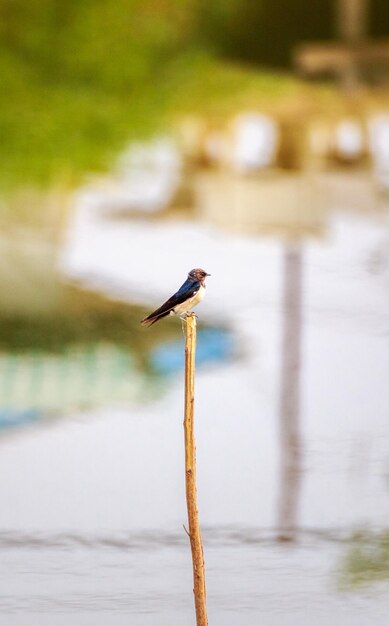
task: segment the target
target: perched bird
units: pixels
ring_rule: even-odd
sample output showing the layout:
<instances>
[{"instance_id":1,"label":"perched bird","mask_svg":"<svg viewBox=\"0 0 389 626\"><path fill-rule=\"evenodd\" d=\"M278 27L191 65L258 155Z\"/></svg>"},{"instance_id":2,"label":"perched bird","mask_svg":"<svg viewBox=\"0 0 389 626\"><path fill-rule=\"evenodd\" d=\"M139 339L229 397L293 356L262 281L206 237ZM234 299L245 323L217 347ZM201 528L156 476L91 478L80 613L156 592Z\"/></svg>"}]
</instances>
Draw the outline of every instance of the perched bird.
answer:
<instances>
[{"instance_id":1,"label":"perched bird","mask_svg":"<svg viewBox=\"0 0 389 626\"><path fill-rule=\"evenodd\" d=\"M189 311L202 300L205 294L205 278L210 275L202 269L196 268L189 272L187 279L175 294L171 297L157 309L141 321L141 325L150 326L169 314L181 315Z\"/></svg>"}]
</instances>

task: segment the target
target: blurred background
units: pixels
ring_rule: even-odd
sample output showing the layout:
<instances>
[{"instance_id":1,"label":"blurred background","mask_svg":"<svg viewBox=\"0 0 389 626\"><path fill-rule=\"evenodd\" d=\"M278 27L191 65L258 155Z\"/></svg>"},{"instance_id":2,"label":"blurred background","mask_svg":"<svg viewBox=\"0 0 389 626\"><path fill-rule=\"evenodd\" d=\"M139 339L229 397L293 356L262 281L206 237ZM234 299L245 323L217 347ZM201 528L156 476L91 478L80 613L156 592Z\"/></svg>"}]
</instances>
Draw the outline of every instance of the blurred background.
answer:
<instances>
[{"instance_id":1,"label":"blurred background","mask_svg":"<svg viewBox=\"0 0 389 626\"><path fill-rule=\"evenodd\" d=\"M388 0L109 0L0 0L0 322L0 625L159 626L193 624L192 569L185 524L183 420L183 334L180 320L170 318L146 330L138 321L180 287L190 269L201 266L208 272L207 297L197 311L199 318L196 391L196 424L199 502L206 564L210 625L288 626L341 624L345 626L386 626L389 607L389 22Z\"/></svg>"}]
</instances>

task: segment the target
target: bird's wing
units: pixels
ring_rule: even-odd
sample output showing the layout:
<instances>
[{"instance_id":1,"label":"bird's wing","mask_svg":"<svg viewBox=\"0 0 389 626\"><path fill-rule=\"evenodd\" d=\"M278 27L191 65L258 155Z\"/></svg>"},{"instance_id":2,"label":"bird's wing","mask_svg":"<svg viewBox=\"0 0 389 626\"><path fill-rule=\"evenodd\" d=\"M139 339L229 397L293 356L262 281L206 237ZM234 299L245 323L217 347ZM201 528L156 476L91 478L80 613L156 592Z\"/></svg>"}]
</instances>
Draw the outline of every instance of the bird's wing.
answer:
<instances>
[{"instance_id":1,"label":"bird's wing","mask_svg":"<svg viewBox=\"0 0 389 626\"><path fill-rule=\"evenodd\" d=\"M157 309L148 316L143 321L149 320L155 317L157 317L174 309L174 307L184 302L188 299L194 296L199 290L201 285L200 281L195 281L187 279L175 294L172 296Z\"/></svg>"}]
</instances>

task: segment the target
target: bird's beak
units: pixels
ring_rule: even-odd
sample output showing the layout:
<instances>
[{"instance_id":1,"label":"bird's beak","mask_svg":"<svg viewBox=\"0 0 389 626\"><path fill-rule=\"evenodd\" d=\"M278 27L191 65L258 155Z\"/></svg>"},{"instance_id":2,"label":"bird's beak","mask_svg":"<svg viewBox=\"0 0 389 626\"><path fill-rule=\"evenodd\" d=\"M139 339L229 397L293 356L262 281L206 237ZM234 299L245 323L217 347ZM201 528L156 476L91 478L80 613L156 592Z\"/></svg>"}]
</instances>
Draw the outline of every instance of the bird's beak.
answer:
<instances>
[{"instance_id":1,"label":"bird's beak","mask_svg":"<svg viewBox=\"0 0 389 626\"><path fill-rule=\"evenodd\" d=\"M210 276L212 275L207 273L206 276Z\"/></svg>"}]
</instances>

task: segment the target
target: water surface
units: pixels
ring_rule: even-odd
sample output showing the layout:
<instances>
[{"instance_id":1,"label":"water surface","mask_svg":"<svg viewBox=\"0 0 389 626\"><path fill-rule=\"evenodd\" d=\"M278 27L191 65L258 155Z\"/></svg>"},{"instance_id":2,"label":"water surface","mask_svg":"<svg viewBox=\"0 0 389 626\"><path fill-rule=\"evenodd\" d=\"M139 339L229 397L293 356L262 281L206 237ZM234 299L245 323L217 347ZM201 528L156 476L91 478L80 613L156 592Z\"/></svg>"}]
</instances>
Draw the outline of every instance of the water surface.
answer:
<instances>
[{"instance_id":1,"label":"water surface","mask_svg":"<svg viewBox=\"0 0 389 626\"><path fill-rule=\"evenodd\" d=\"M253 206L246 226L240 217L240 229L217 216L199 220L166 216L162 220L114 219L85 211L76 214L60 257L62 274L87 289L151 307L178 286L192 266L202 265L212 274L200 313L202 322L229 329L229 354L199 363L196 382L196 426L200 517L203 524L210 624L292 626L340 623L345 626L386 625L388 612L387 565L359 557L360 568L371 567L362 587L353 585L354 551L363 533L362 551L383 544L389 516L389 388L387 383L389 372L389 214L384 202L379 205L367 177L323 180L313 215L315 227L297 229L285 203L276 210L277 228L269 228L269 208L258 203L258 228L253 228ZM185 521L182 414L183 398L181 371L172 367L157 396L131 402L106 396L92 407L71 406L59 419L2 432L0 462L0 495L3 505L0 517L0 624L132 624L142 626L193 623L190 549L182 525ZM168 328L174 343L182 339L181 323ZM309 190L303 215L305 225L315 188ZM146 354L151 354L153 326L148 333ZM289 223L294 238L287 237ZM88 246L82 245L88 231Z\"/></svg>"}]
</instances>

